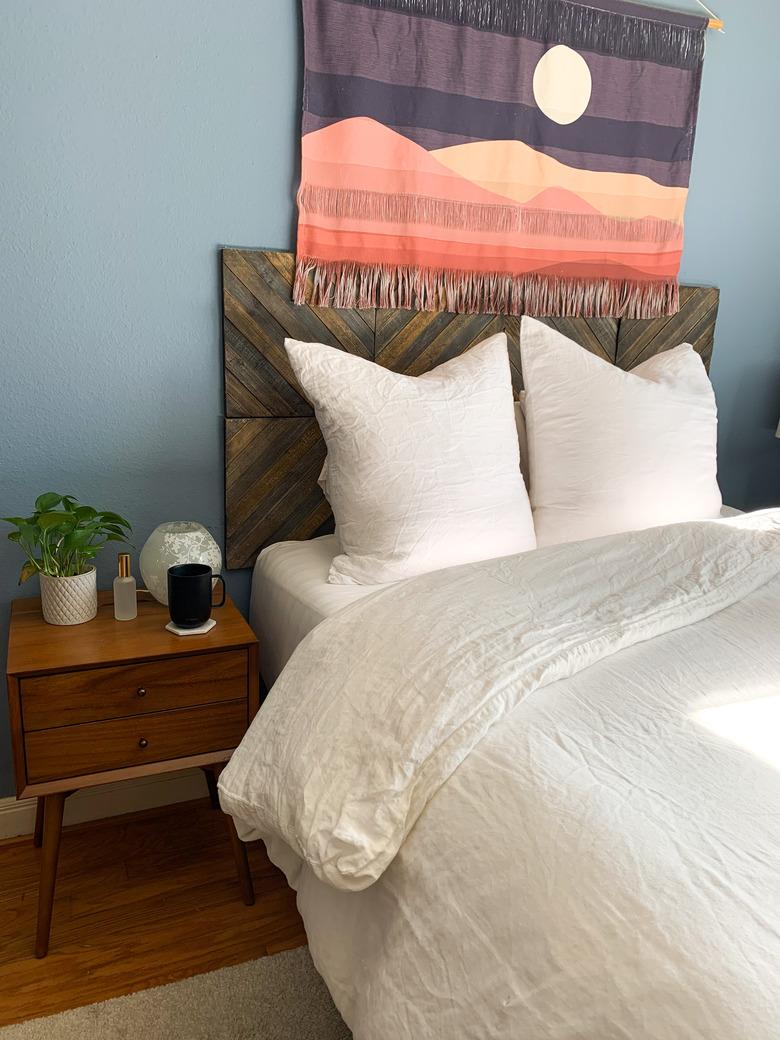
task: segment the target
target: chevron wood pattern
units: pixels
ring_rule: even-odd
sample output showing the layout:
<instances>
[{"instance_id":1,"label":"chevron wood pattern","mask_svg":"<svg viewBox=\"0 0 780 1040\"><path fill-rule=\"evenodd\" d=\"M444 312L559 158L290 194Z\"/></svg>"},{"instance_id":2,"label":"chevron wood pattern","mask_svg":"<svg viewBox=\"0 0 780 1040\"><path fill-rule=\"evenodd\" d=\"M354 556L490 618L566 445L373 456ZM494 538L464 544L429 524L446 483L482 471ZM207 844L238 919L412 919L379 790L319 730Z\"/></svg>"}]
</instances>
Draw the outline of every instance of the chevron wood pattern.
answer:
<instances>
[{"instance_id":1,"label":"chevron wood pattern","mask_svg":"<svg viewBox=\"0 0 780 1040\"><path fill-rule=\"evenodd\" d=\"M333 530L333 515L316 481L325 458L325 446L310 405L295 380L284 351L284 337L325 343L408 375L419 375L466 351L489 335L503 331L507 333L515 394L521 391L520 318L490 315L463 315L395 310L360 311L298 307L290 302L295 260L291 253L227 248L223 252L223 312L226 415L225 433L227 562L229 569L251 566L261 548L277 540L309 538ZM648 322L607 319L542 319L607 362L629 369L657 353L686 341L691 342L709 365L718 305L718 289L683 288L680 315Z\"/></svg>"},{"instance_id":2,"label":"chevron wood pattern","mask_svg":"<svg viewBox=\"0 0 780 1040\"><path fill-rule=\"evenodd\" d=\"M292 416L313 414L294 378L284 350L284 338L323 343L369 359L374 357L374 311L344 310L298 307L292 304L291 291L294 274L294 257L291 253L226 249L223 253L223 316L225 364L226 412L227 416Z\"/></svg>"},{"instance_id":3,"label":"chevron wood pattern","mask_svg":"<svg viewBox=\"0 0 780 1040\"><path fill-rule=\"evenodd\" d=\"M655 355L683 343L690 343L700 355L708 371L711 363L719 304L719 289L707 287L680 287L680 311L674 316L652 320L622 320L619 326L616 363L624 370L630 370Z\"/></svg>"},{"instance_id":4,"label":"chevron wood pattern","mask_svg":"<svg viewBox=\"0 0 780 1040\"><path fill-rule=\"evenodd\" d=\"M232 569L251 565L261 547L274 541L310 538L333 531L333 520L330 508L316 482L325 459L325 446L315 418L230 418L226 419L226 508L227 566Z\"/></svg>"},{"instance_id":5,"label":"chevron wood pattern","mask_svg":"<svg viewBox=\"0 0 780 1040\"><path fill-rule=\"evenodd\" d=\"M444 312L431 313L396 310L377 310L376 318L375 361L392 370L411 375L419 375L463 353L487 337L503 331L507 333L515 396L523 388L520 355L520 319L512 316L476 315L461 315ZM582 319L544 318L544 322L614 365L616 359L618 321L611 319Z\"/></svg>"}]
</instances>

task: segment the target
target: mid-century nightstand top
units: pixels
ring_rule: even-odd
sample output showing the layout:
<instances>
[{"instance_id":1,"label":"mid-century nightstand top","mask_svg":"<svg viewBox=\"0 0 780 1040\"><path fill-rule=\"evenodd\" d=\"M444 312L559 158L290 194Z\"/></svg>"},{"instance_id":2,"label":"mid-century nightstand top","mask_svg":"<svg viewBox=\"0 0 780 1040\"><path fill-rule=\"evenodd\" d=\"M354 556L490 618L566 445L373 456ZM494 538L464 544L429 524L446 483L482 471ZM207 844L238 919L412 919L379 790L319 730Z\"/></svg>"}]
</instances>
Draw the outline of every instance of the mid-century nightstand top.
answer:
<instances>
[{"instance_id":1,"label":"mid-century nightstand top","mask_svg":"<svg viewBox=\"0 0 780 1040\"><path fill-rule=\"evenodd\" d=\"M12 605L8 650L7 673L19 677L93 666L119 664L144 659L189 655L249 646L256 643L256 637L229 597L223 607L212 611L217 626L205 635L180 637L166 631L164 626L170 620L167 608L150 599L139 597L137 619L127 622L116 621L113 616L112 592L100 592L98 616L92 621L76 626L52 626L43 621L39 599L18 599Z\"/></svg>"}]
</instances>

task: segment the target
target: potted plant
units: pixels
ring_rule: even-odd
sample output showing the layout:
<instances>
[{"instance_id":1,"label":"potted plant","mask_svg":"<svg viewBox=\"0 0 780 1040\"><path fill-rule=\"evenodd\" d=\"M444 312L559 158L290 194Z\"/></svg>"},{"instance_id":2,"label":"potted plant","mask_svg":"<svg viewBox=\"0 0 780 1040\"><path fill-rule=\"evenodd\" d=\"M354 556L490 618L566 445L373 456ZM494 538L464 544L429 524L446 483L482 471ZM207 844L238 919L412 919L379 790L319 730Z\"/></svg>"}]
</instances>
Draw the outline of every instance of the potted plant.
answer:
<instances>
[{"instance_id":1,"label":"potted plant","mask_svg":"<svg viewBox=\"0 0 780 1040\"><path fill-rule=\"evenodd\" d=\"M56 625L80 624L90 620L97 614L96 570L92 562L107 541L125 542L131 529L130 524L118 514L79 504L73 496L50 492L37 497L33 514L28 517L8 517L2 518L16 528L7 538L20 546L27 558L21 570L19 585L38 572L40 577L41 603L45 622Z\"/></svg>"}]
</instances>

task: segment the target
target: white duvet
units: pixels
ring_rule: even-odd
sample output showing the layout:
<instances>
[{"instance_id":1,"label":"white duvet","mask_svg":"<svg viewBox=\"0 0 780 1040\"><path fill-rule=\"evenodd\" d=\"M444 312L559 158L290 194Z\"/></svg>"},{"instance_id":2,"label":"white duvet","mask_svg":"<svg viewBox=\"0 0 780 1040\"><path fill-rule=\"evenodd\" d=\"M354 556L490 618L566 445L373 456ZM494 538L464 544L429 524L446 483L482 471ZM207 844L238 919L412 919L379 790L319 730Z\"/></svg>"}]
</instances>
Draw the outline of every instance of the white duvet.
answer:
<instances>
[{"instance_id":1,"label":"white duvet","mask_svg":"<svg viewBox=\"0 0 780 1040\"><path fill-rule=\"evenodd\" d=\"M558 1040L774 1040L780 1035L780 510L732 520L675 526L559 547L431 574L380 591L320 624L299 646L220 781L221 798L245 837L262 836L297 888L314 959L357 1039L457 1037Z\"/></svg>"}]
</instances>

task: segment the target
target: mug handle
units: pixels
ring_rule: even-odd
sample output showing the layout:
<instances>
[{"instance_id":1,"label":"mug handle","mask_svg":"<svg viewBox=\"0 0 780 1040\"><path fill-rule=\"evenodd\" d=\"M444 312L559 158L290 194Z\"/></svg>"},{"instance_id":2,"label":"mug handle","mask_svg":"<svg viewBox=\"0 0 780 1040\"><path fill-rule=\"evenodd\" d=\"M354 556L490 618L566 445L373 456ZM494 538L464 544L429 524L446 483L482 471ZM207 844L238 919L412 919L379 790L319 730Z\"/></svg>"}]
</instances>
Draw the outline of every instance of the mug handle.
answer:
<instances>
[{"instance_id":1,"label":"mug handle","mask_svg":"<svg viewBox=\"0 0 780 1040\"><path fill-rule=\"evenodd\" d=\"M224 607L226 600L226 588L224 580L221 575L214 575L212 580L221 582L222 586L222 600L218 603L212 603L212 607L215 608ZM212 589L212 597L213 595L213 587Z\"/></svg>"}]
</instances>

